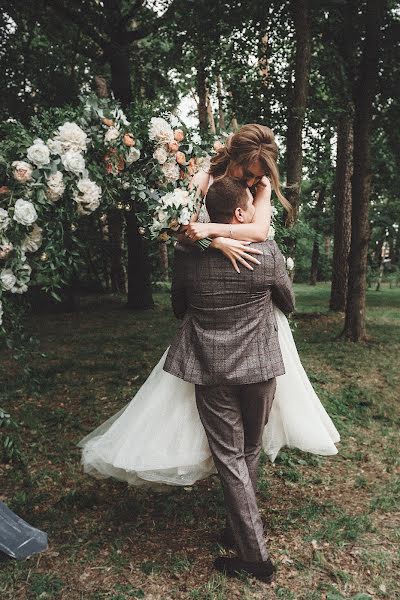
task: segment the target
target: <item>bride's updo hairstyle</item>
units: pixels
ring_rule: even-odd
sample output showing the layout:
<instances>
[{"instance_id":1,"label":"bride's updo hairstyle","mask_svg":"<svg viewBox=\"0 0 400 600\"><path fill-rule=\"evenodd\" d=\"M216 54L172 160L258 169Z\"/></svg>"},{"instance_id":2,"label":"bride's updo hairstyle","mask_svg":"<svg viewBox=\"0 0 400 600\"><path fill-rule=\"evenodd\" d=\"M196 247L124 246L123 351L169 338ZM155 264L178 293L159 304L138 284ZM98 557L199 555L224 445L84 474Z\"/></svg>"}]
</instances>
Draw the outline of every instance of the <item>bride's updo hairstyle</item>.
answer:
<instances>
[{"instance_id":1,"label":"bride's updo hairstyle","mask_svg":"<svg viewBox=\"0 0 400 600\"><path fill-rule=\"evenodd\" d=\"M281 189L279 171L277 166L278 148L272 131L269 127L257 124L248 124L243 126L235 133L228 137L225 145L217 151L217 155L211 159L209 172L215 179L223 177L227 175L232 177L232 172L236 166L240 166L245 170L259 161L266 175L271 180L271 186L279 200L290 215L292 210L289 202L282 194Z\"/></svg>"}]
</instances>

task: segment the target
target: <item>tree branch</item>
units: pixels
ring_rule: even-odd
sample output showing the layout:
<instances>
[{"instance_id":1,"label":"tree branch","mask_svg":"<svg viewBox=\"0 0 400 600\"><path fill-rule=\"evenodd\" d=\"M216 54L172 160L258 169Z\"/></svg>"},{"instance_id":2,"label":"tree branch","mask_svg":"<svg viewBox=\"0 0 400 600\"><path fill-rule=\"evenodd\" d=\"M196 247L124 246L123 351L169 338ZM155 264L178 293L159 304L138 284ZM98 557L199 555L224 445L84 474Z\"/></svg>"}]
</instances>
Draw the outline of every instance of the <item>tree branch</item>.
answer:
<instances>
[{"instance_id":1,"label":"tree branch","mask_svg":"<svg viewBox=\"0 0 400 600\"><path fill-rule=\"evenodd\" d=\"M61 0L48 0L44 3L49 9L55 11L60 16L64 16L77 26L84 34L90 37L103 51L108 44L108 40L93 27L85 16L72 10Z\"/></svg>"}]
</instances>

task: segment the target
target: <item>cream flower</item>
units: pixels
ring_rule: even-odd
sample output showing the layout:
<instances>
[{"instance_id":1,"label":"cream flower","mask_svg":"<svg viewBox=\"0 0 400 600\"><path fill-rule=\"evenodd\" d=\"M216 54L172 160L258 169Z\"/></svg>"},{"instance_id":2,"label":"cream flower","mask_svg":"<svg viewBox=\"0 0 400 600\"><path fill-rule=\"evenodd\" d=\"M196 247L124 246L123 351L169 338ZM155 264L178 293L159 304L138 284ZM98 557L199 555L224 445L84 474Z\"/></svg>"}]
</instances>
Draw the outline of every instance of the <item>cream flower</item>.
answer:
<instances>
[{"instance_id":1,"label":"cream flower","mask_svg":"<svg viewBox=\"0 0 400 600\"><path fill-rule=\"evenodd\" d=\"M164 176L167 182L174 182L178 180L180 174L179 167L175 161L174 159L174 162L167 161L161 168Z\"/></svg>"},{"instance_id":2,"label":"cream flower","mask_svg":"<svg viewBox=\"0 0 400 600\"><path fill-rule=\"evenodd\" d=\"M109 143L115 140L120 136L120 132L118 128L113 126L112 126L107 129L107 130L105 134L104 139L106 143Z\"/></svg>"},{"instance_id":3,"label":"cream flower","mask_svg":"<svg viewBox=\"0 0 400 600\"><path fill-rule=\"evenodd\" d=\"M54 136L54 140L60 143L62 148L63 153L68 151L81 152L85 152L87 148L87 144L88 140L87 135L76 123L67 122L58 128L58 133Z\"/></svg>"},{"instance_id":4,"label":"cream flower","mask_svg":"<svg viewBox=\"0 0 400 600\"><path fill-rule=\"evenodd\" d=\"M8 268L9 269L3 269L0 273L0 282L1 288L5 291L11 291L15 284L17 280L12 270Z\"/></svg>"},{"instance_id":5,"label":"cream flower","mask_svg":"<svg viewBox=\"0 0 400 600\"><path fill-rule=\"evenodd\" d=\"M129 165L137 161L140 157L140 150L134 147L131 147L127 156L126 157L126 163Z\"/></svg>"},{"instance_id":6,"label":"cream flower","mask_svg":"<svg viewBox=\"0 0 400 600\"><path fill-rule=\"evenodd\" d=\"M31 275L32 270L30 266L26 263L18 266L16 272L16 280L11 290L12 293L21 294L26 292L28 288L27 284L29 283Z\"/></svg>"},{"instance_id":7,"label":"cream flower","mask_svg":"<svg viewBox=\"0 0 400 600\"><path fill-rule=\"evenodd\" d=\"M32 230L25 238L22 243L21 248L22 252L36 252L40 247L42 243L42 229L35 223Z\"/></svg>"},{"instance_id":8,"label":"cream flower","mask_svg":"<svg viewBox=\"0 0 400 600\"><path fill-rule=\"evenodd\" d=\"M168 157L166 150L162 147L158 147L153 154L153 158L155 158L161 166L163 164L167 161Z\"/></svg>"},{"instance_id":9,"label":"cream flower","mask_svg":"<svg viewBox=\"0 0 400 600\"><path fill-rule=\"evenodd\" d=\"M191 213L187 207L183 208L178 218L178 222L183 225L185 225L189 224L191 216Z\"/></svg>"},{"instance_id":10,"label":"cream flower","mask_svg":"<svg viewBox=\"0 0 400 600\"><path fill-rule=\"evenodd\" d=\"M0 231L6 231L9 225L11 220L6 210L2 208L0 208Z\"/></svg>"},{"instance_id":11,"label":"cream flower","mask_svg":"<svg viewBox=\"0 0 400 600\"><path fill-rule=\"evenodd\" d=\"M13 244L7 240L3 238L0 242L0 260L5 260L13 249Z\"/></svg>"},{"instance_id":12,"label":"cream flower","mask_svg":"<svg viewBox=\"0 0 400 600\"><path fill-rule=\"evenodd\" d=\"M63 194L65 190L65 185L63 181L63 176L62 172L58 171L48 177L47 182L47 189L46 194L49 200L54 202L58 200Z\"/></svg>"},{"instance_id":13,"label":"cream flower","mask_svg":"<svg viewBox=\"0 0 400 600\"><path fill-rule=\"evenodd\" d=\"M75 174L78 175L82 174L85 170L85 161L82 155L78 152L72 150L68 150L65 154L62 155L61 160L63 165L66 170Z\"/></svg>"},{"instance_id":14,"label":"cream flower","mask_svg":"<svg viewBox=\"0 0 400 600\"><path fill-rule=\"evenodd\" d=\"M34 163L39 168L49 164L50 160L50 151L48 147L44 143L42 139L37 139L33 141L33 145L28 148L27 152L27 156L30 162Z\"/></svg>"},{"instance_id":15,"label":"cream flower","mask_svg":"<svg viewBox=\"0 0 400 600\"><path fill-rule=\"evenodd\" d=\"M78 213L83 215L91 213L99 207L101 196L101 188L94 182L86 178L80 180L77 184L78 191L77 189L74 194L74 199L77 204Z\"/></svg>"},{"instance_id":16,"label":"cream flower","mask_svg":"<svg viewBox=\"0 0 400 600\"><path fill-rule=\"evenodd\" d=\"M150 122L149 135L149 139L156 142L161 143L168 143L174 139L174 133L172 128L166 120L162 118L153 117Z\"/></svg>"},{"instance_id":17,"label":"cream flower","mask_svg":"<svg viewBox=\"0 0 400 600\"><path fill-rule=\"evenodd\" d=\"M294 269L295 263L294 265L294 260L290 257L289 256L286 260L286 266L288 270L288 271L292 271Z\"/></svg>"},{"instance_id":18,"label":"cream flower","mask_svg":"<svg viewBox=\"0 0 400 600\"><path fill-rule=\"evenodd\" d=\"M36 221L38 216L34 206L30 201L27 201L20 198L16 202L14 208L14 220L19 223L26 226L30 226Z\"/></svg>"},{"instance_id":19,"label":"cream flower","mask_svg":"<svg viewBox=\"0 0 400 600\"><path fill-rule=\"evenodd\" d=\"M58 155L62 155L64 152L63 146L61 142L57 140L53 139L48 139L46 143L48 147L50 150L51 154Z\"/></svg>"},{"instance_id":20,"label":"cream flower","mask_svg":"<svg viewBox=\"0 0 400 600\"><path fill-rule=\"evenodd\" d=\"M32 165L24 161L14 161L12 164L13 171L13 175L14 179L20 183L26 183L32 179L32 174L33 170Z\"/></svg>"}]
</instances>

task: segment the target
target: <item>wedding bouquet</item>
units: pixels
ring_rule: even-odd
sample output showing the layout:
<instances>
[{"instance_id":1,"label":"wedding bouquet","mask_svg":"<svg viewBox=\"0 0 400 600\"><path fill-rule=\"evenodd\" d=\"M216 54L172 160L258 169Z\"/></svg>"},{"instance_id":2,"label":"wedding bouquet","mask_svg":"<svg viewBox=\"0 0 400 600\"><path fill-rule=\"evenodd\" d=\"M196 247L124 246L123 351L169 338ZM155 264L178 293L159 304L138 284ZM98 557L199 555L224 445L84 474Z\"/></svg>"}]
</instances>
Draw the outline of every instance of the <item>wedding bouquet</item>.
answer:
<instances>
[{"instance_id":1,"label":"wedding bouquet","mask_svg":"<svg viewBox=\"0 0 400 600\"><path fill-rule=\"evenodd\" d=\"M178 232L182 226L189 224L191 216L196 208L196 198L195 193L190 191L184 187L177 187L172 191L158 197L158 202L154 202L152 209L152 222L149 228L151 237L163 241L168 241L170 232Z\"/></svg>"}]
</instances>

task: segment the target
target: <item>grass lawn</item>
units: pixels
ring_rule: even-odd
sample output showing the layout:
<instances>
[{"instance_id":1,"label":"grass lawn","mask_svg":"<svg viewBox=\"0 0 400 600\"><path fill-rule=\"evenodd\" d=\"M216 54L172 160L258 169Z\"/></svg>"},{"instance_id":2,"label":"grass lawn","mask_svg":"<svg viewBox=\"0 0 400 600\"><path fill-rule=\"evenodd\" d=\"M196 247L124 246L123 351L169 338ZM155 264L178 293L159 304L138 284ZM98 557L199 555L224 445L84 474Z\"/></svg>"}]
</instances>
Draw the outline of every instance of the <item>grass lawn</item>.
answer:
<instances>
[{"instance_id":1,"label":"grass lawn","mask_svg":"<svg viewBox=\"0 0 400 600\"><path fill-rule=\"evenodd\" d=\"M113 296L82 296L78 313L41 315L32 319L46 357L36 364L43 382L41 395L28 395L21 385L17 368L0 355L0 406L10 412L19 425L20 447L26 461L26 468L17 463L0 463L0 499L32 524L49 533L49 551L22 562L4 559L0 563L0 600L50 599L85 600L144 598L150 600L186 599L211 600L255 599L356 600L400 598L399 566L399 412L400 288L368 292L368 343L356 345L338 339L344 316L327 312L329 289L324 283L314 287L296 285L297 309L294 334L303 363L314 386L342 436L339 455L326 458L288 450L281 453L274 466L263 460L259 485L259 504L267 527L269 552L279 568L276 581L271 587L251 579L229 580L212 571L212 558L221 551L213 539L224 521L223 499L216 476L187 489L172 488L169 495L143 491L112 480L95 481L82 473L76 441L123 406L141 385L169 343L177 326L170 309L168 294L158 293L155 310L137 314L125 310L123 299Z\"/></svg>"}]
</instances>

